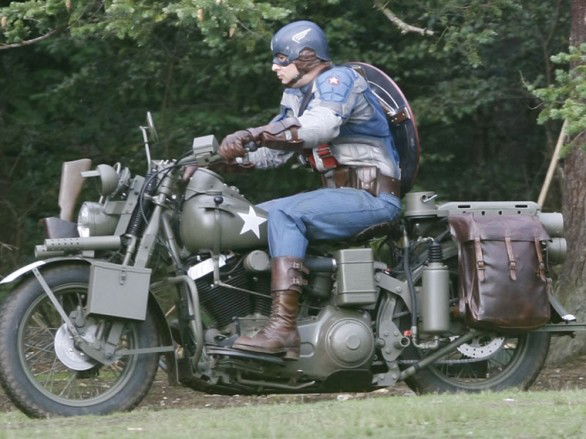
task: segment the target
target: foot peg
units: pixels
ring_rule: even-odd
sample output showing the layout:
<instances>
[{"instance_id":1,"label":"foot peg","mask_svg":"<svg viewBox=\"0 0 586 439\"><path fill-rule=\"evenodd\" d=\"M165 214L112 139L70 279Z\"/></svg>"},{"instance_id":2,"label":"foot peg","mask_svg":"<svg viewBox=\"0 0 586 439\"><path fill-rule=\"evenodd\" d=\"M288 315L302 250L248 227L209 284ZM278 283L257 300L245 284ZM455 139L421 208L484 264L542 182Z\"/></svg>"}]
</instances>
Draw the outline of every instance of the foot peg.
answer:
<instances>
[{"instance_id":1,"label":"foot peg","mask_svg":"<svg viewBox=\"0 0 586 439\"><path fill-rule=\"evenodd\" d=\"M284 365L285 363L284 359L281 357L273 355L230 348L209 346L205 349L208 355L218 355L224 357L229 357L235 359L251 360L279 365Z\"/></svg>"}]
</instances>

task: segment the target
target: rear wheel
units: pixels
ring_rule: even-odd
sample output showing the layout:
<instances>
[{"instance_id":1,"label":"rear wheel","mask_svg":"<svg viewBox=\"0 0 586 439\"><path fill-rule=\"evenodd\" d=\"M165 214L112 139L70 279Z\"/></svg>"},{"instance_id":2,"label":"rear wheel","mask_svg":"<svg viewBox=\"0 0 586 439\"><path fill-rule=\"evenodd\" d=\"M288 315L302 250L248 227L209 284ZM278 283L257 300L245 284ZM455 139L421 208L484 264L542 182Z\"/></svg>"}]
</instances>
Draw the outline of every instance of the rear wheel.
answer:
<instances>
[{"instance_id":1,"label":"rear wheel","mask_svg":"<svg viewBox=\"0 0 586 439\"><path fill-rule=\"evenodd\" d=\"M102 364L88 357L74 345L72 338L58 313L36 279L31 277L16 288L6 300L0 311L0 381L12 401L29 416L42 417L53 415L69 416L87 414L104 414L121 410L130 410L140 403L150 388L157 369L158 354L120 356L110 365ZM68 265L49 268L42 273L44 278L67 314L85 306L88 291L89 267L81 265ZM116 349L128 349L157 346L157 330L153 319L149 312L145 322L125 321ZM115 320L107 317L98 316L88 318L87 331L89 338L104 339L108 334Z\"/></svg>"},{"instance_id":2,"label":"rear wheel","mask_svg":"<svg viewBox=\"0 0 586 439\"><path fill-rule=\"evenodd\" d=\"M457 350L406 380L407 384L415 391L419 393L448 392L476 392L488 390L502 390L510 388L526 389L534 382L542 367L548 352L550 337L548 333L526 333L513 336L509 335L487 334L482 335L461 346ZM426 352L411 346L405 351L406 364L425 356Z\"/></svg>"},{"instance_id":3,"label":"rear wheel","mask_svg":"<svg viewBox=\"0 0 586 439\"><path fill-rule=\"evenodd\" d=\"M511 388L527 389L535 380L543 366L549 349L550 337L549 333L527 332L517 334L489 332L484 332L434 363L406 380L407 384L415 391L421 393L446 392L478 392L488 390L496 391ZM457 305L459 301L457 288L458 282L458 262L455 256L445 261L450 271L450 288L451 306ZM404 367L429 355L431 352L411 345L403 353ZM442 340L445 345L458 337ZM403 321L403 327L407 328L410 323Z\"/></svg>"}]
</instances>

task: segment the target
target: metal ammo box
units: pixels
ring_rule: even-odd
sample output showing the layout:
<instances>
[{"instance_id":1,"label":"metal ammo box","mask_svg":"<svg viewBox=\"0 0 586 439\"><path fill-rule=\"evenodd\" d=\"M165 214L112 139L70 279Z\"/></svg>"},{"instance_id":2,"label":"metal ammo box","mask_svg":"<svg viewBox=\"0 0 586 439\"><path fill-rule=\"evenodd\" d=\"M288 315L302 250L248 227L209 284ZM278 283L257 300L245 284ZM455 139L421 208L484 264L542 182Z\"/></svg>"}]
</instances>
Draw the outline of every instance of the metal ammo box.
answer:
<instances>
[{"instance_id":1,"label":"metal ammo box","mask_svg":"<svg viewBox=\"0 0 586 439\"><path fill-rule=\"evenodd\" d=\"M100 261L92 261L90 273L88 300L87 307L90 314L98 314L140 320L145 320L148 301L151 269L116 264Z\"/></svg>"},{"instance_id":2,"label":"metal ammo box","mask_svg":"<svg viewBox=\"0 0 586 439\"><path fill-rule=\"evenodd\" d=\"M336 251L335 256L337 267L335 297L335 303L339 306L346 306L365 305L375 303L376 299L376 288L374 282L373 252L371 248L356 248Z\"/></svg>"}]
</instances>

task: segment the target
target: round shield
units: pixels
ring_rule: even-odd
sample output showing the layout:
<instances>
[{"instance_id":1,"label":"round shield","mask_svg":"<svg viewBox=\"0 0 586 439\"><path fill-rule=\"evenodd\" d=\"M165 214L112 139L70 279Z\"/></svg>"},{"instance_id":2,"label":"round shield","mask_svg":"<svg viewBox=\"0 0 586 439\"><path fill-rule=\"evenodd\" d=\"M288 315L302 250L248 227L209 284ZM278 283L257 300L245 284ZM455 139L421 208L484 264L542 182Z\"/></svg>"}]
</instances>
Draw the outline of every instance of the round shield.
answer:
<instances>
[{"instance_id":1,"label":"round shield","mask_svg":"<svg viewBox=\"0 0 586 439\"><path fill-rule=\"evenodd\" d=\"M407 100L395 82L381 70L369 64L360 62L352 62L348 65L363 76L369 84L371 89L381 104L387 116L395 144L400 157L401 179L401 196L405 195L411 188L416 178L421 152L421 148L414 114Z\"/></svg>"}]
</instances>

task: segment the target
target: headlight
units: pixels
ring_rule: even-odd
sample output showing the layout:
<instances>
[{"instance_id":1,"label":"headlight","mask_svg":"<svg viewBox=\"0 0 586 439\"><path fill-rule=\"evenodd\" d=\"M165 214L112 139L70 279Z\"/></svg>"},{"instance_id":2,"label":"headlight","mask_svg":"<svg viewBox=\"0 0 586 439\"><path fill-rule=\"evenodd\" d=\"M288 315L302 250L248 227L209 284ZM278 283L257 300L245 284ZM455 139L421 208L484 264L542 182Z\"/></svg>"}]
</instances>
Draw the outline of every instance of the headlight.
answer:
<instances>
[{"instance_id":1,"label":"headlight","mask_svg":"<svg viewBox=\"0 0 586 439\"><path fill-rule=\"evenodd\" d=\"M108 215L105 212L104 206L95 202L84 202L79 211L77 223L78 232L80 237L99 236L112 235L115 231L119 216Z\"/></svg>"},{"instance_id":2,"label":"headlight","mask_svg":"<svg viewBox=\"0 0 586 439\"><path fill-rule=\"evenodd\" d=\"M87 237L91 236L90 229L90 216L91 218L90 210L88 204L90 203L83 203L78 213L77 226L78 233L80 237Z\"/></svg>"}]
</instances>

